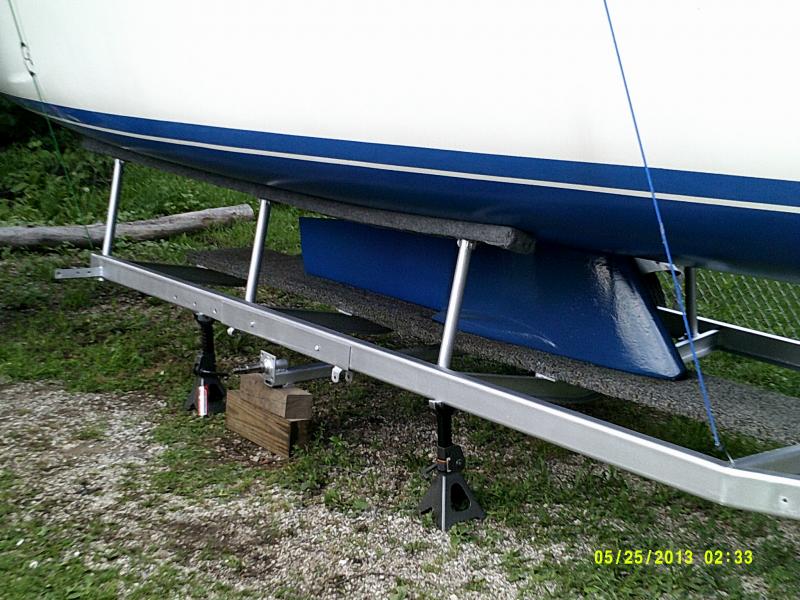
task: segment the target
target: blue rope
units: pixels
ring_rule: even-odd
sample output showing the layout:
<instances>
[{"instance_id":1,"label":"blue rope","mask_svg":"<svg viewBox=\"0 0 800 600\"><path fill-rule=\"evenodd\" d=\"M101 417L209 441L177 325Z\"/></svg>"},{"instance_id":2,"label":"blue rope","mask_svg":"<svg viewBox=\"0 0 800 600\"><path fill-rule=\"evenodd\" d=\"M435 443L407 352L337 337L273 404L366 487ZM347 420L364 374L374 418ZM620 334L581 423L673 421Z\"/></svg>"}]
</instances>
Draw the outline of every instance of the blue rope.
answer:
<instances>
[{"instance_id":1,"label":"blue rope","mask_svg":"<svg viewBox=\"0 0 800 600\"><path fill-rule=\"evenodd\" d=\"M655 190L649 165L646 156L628 85L610 13L607 0L603 0L613 43L639 148L650 192L652 203L658 223L661 239L669 266L677 301L682 317L694 366L697 373L699 386L713 439L716 447L724 451L724 447L720 439L710 400L689 324L684 302L682 289L678 279L673 259Z\"/></svg>"}]
</instances>

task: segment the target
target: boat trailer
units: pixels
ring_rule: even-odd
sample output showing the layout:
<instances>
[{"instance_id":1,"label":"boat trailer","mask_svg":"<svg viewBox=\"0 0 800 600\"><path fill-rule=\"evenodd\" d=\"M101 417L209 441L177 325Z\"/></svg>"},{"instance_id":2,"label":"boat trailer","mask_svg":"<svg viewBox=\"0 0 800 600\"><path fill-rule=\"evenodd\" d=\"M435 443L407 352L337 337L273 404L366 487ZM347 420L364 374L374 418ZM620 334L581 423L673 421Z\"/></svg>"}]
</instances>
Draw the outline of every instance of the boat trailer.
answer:
<instances>
[{"instance_id":1,"label":"boat trailer","mask_svg":"<svg viewBox=\"0 0 800 600\"><path fill-rule=\"evenodd\" d=\"M314 364L289 370L272 356L263 352L259 368L273 385L324 377L340 381L357 372L430 399L437 421L437 457L429 470L435 478L420 505L421 513L430 510L442 531L465 519L485 516L462 474L465 462L461 448L452 442L452 418L454 411L463 411L722 505L800 520L800 444L732 460L722 460L588 416L554 402L518 391L507 379L458 372L450 369L461 307L473 249L482 242L501 247L533 248L533 239L509 227L454 222L430 224L429 219L400 215L387 220L368 209L359 209L366 217L389 227L407 228L421 221L418 231L432 228L458 240L458 252L436 364L425 361L414 353L388 349L321 324L299 311L285 311L256 304L255 299L268 226L270 199L330 214L338 209L325 201L205 174L114 149L115 160L102 253L92 254L89 268L56 270L55 279L94 278L112 282L192 311L204 333L204 351L194 368L198 377L216 377L211 330L214 321L312 358ZM261 204L243 299L196 284L190 276L184 278L112 255L124 162L120 157L237 189L258 189ZM693 285L687 286L687 312L701 352L722 349L800 370L800 342L697 317ZM669 327L677 325L680 314L661 308ZM211 401L212 412L223 408L217 395Z\"/></svg>"}]
</instances>

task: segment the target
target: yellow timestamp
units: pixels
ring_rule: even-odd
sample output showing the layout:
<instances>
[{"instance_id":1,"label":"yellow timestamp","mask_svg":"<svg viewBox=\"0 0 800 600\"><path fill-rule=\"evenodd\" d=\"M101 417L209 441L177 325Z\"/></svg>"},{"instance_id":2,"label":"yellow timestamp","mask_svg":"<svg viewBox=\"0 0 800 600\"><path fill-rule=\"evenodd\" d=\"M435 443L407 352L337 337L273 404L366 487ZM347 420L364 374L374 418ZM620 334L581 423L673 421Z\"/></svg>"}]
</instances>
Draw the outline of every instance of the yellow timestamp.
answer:
<instances>
[{"instance_id":1,"label":"yellow timestamp","mask_svg":"<svg viewBox=\"0 0 800 600\"><path fill-rule=\"evenodd\" d=\"M700 551L695 551L688 549L598 549L593 552L594 563L600 565L692 565L696 564L707 565L749 565L753 563L754 557L752 550L742 550L708 549Z\"/></svg>"}]
</instances>

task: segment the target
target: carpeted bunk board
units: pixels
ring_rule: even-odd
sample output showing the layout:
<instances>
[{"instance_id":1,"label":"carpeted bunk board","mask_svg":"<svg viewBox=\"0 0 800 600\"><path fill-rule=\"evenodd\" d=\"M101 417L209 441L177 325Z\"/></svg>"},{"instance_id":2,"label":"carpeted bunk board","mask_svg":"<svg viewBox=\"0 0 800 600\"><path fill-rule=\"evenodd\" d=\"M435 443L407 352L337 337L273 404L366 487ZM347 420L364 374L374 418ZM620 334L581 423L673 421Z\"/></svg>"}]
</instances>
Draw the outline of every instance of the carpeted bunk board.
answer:
<instances>
[{"instance_id":1,"label":"carpeted bunk board","mask_svg":"<svg viewBox=\"0 0 800 600\"><path fill-rule=\"evenodd\" d=\"M538 351L459 332L455 347L460 352L535 372L615 398L632 401L704 421L706 417L695 378L678 381L668 381L633 375ZM261 284L340 309L390 328L411 345L415 343L435 344L441 339L442 326L431 319L435 311L384 296L308 275L304 272L302 258L266 251L262 265ZM784 443L800 443L800 400L716 377L708 377L707 382L717 418L724 434L726 429ZM240 277L247 277L251 249L247 248L197 252L190 255L195 264Z\"/></svg>"}]
</instances>

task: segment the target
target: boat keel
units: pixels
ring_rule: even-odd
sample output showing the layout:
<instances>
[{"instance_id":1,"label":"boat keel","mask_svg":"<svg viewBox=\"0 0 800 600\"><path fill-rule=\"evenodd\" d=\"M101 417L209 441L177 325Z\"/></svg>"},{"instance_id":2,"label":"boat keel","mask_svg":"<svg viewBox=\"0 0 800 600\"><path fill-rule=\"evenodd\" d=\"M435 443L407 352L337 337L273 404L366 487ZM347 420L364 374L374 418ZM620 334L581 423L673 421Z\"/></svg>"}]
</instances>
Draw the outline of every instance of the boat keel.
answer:
<instances>
[{"instance_id":1,"label":"boat keel","mask_svg":"<svg viewBox=\"0 0 800 600\"><path fill-rule=\"evenodd\" d=\"M483 245L477 247L470 271L459 322L459 330L636 374L676 380L685 374L685 367L663 323L635 261L627 257L600 255L539 242L532 254L515 253ZM453 240L329 219L302 218L301 227L304 263L307 273L418 304L438 311L434 318L443 322L450 278L457 254Z\"/></svg>"}]
</instances>

